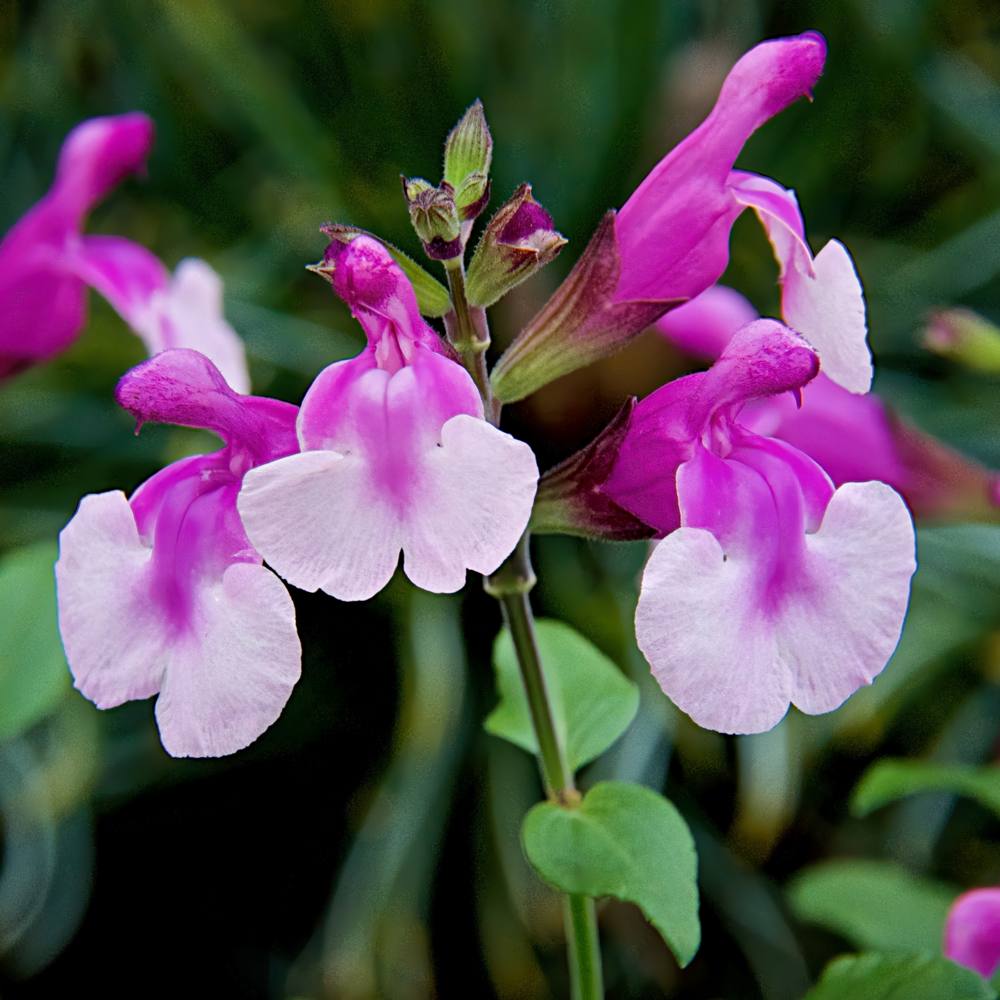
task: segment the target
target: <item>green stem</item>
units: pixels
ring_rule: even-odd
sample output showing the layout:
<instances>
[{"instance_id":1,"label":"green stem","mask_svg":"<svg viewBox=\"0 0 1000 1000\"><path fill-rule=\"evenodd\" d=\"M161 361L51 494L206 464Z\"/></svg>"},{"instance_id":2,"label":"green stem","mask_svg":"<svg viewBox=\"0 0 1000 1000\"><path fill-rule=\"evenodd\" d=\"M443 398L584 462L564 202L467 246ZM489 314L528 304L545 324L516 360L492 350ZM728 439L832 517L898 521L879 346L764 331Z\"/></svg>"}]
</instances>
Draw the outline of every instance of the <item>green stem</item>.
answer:
<instances>
[{"instance_id":1,"label":"green stem","mask_svg":"<svg viewBox=\"0 0 1000 1000\"><path fill-rule=\"evenodd\" d=\"M527 697L537 744L539 765L547 796L562 807L573 808L579 804L580 798L561 738L557 730L535 635L534 620L529 598L535 579L529 556L529 535L526 531L505 563L485 581L485 587L500 603L513 643ZM453 306L445 321L448 338L480 391L486 416L495 426L499 425L500 405L493 394L485 359L490 337L485 309L470 307L466 295L463 259L459 257L445 264ZM574 1000L600 1000L603 996L601 958L594 900L584 895L569 894L564 897L564 919Z\"/></svg>"},{"instance_id":2,"label":"green stem","mask_svg":"<svg viewBox=\"0 0 1000 1000\"><path fill-rule=\"evenodd\" d=\"M574 1000L601 1000L603 993L601 959L594 900L584 895L572 894L564 897L564 925L573 932L567 934L569 944L572 993Z\"/></svg>"},{"instance_id":3,"label":"green stem","mask_svg":"<svg viewBox=\"0 0 1000 1000\"><path fill-rule=\"evenodd\" d=\"M486 588L499 600L513 643L520 668L539 751L540 769L547 796L562 804L575 805L580 799L556 726L535 636L533 617L528 594L535 580L527 555L528 538L526 534L503 566L487 580Z\"/></svg>"},{"instance_id":4,"label":"green stem","mask_svg":"<svg viewBox=\"0 0 1000 1000\"><path fill-rule=\"evenodd\" d=\"M529 598L535 579L529 556L529 536L526 532L511 555L499 569L486 580L486 588L501 604L520 668L539 751L538 757L542 780L549 798L565 808L574 808L581 800L555 722L535 635L534 620ZM569 894L564 897L564 923L569 951L569 960L574 1000L600 1000L603 994L600 948L594 900L584 895Z\"/></svg>"}]
</instances>

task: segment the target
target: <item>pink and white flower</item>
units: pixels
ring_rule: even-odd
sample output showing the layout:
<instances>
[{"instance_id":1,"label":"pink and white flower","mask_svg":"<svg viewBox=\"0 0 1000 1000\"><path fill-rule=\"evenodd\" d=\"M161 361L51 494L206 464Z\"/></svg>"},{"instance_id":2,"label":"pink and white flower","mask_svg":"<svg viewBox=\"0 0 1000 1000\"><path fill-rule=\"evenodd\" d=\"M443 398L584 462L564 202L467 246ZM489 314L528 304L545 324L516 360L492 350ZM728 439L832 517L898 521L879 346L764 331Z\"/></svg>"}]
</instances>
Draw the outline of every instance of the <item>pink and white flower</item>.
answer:
<instances>
[{"instance_id":1,"label":"pink and white flower","mask_svg":"<svg viewBox=\"0 0 1000 1000\"><path fill-rule=\"evenodd\" d=\"M835 490L827 474L807 456L786 443L754 432L742 422L741 411L753 399L800 391L819 371L818 355L803 339L774 320L757 320L739 330L710 370L671 382L637 405L604 493L665 537L655 548L645 569L636 616L637 640L663 690L701 726L723 732L748 733L772 729L792 703L810 715L830 711L881 671L898 641L915 564L912 522L900 497L882 482L852 483Z\"/></svg>"},{"instance_id":2,"label":"pink and white flower","mask_svg":"<svg viewBox=\"0 0 1000 1000\"><path fill-rule=\"evenodd\" d=\"M226 443L220 451L174 462L141 485L129 500L118 490L86 496L60 536L60 553L56 568L60 631L77 688L101 709L158 694L156 716L163 745L174 756L220 756L246 747L277 719L299 676L301 655L292 602L283 584L268 570L247 538L237 512L236 497L247 470L296 451L296 406L232 391L210 360L190 349L167 350L128 372L119 383L117 400L142 423L150 420L214 430Z\"/></svg>"},{"instance_id":3,"label":"pink and white flower","mask_svg":"<svg viewBox=\"0 0 1000 1000\"><path fill-rule=\"evenodd\" d=\"M239 509L250 539L276 571L291 583L308 591L322 590L343 600L363 600L375 594L390 581L402 551L404 572L416 585L434 592L454 592L464 585L467 570L492 573L512 550L528 522L539 473L530 448L486 422L480 396L469 374L450 357L438 335L421 319L412 286L380 243L363 235L346 244L332 243L327 254L334 289L348 304L368 336L368 347L356 358L331 365L317 377L302 402L296 428L301 452L249 472L239 498Z\"/></svg>"},{"instance_id":4,"label":"pink and white flower","mask_svg":"<svg viewBox=\"0 0 1000 1000\"><path fill-rule=\"evenodd\" d=\"M944 934L944 953L948 958L989 978L1000 968L1000 887L974 889L962 894L953 904L947 917Z\"/></svg>"},{"instance_id":5,"label":"pink and white flower","mask_svg":"<svg viewBox=\"0 0 1000 1000\"><path fill-rule=\"evenodd\" d=\"M134 242L118 236L84 235L82 230L87 214L119 181L143 167L153 140L153 123L142 113L91 119L72 129L63 146L55 180L49 192L8 232L0 247L0 379L46 359L69 347L85 324L87 285L101 293L143 341L151 355L170 347L193 347L214 361L232 387L243 393L250 390L243 344L222 316L221 281L206 263L195 260L183 261L172 276L154 254Z\"/></svg>"}]
</instances>

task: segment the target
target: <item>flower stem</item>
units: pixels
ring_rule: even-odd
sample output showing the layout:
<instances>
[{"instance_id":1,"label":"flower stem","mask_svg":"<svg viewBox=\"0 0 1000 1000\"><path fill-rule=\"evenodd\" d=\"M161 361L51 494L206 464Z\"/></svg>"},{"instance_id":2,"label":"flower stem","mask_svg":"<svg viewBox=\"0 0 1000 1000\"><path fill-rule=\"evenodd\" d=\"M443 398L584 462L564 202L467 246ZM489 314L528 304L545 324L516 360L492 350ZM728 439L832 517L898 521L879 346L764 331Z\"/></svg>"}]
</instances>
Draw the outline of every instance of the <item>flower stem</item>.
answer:
<instances>
[{"instance_id":1,"label":"flower stem","mask_svg":"<svg viewBox=\"0 0 1000 1000\"><path fill-rule=\"evenodd\" d=\"M563 897L564 924L567 929L573 1000L601 1000L603 993L601 958L594 899L583 895L571 894Z\"/></svg>"},{"instance_id":2,"label":"flower stem","mask_svg":"<svg viewBox=\"0 0 1000 1000\"><path fill-rule=\"evenodd\" d=\"M485 589L498 600L511 635L528 702L538 748L538 761L547 797L563 808L575 808L581 799L555 721L538 648L529 594L536 581L529 557L529 534L526 530L506 562L485 580ZM484 355L491 341L485 309L470 307L465 293L464 261L459 257L445 263L453 310L444 317L448 338L481 393L486 419L498 427L501 407L493 393ZM581 894L567 894L564 898L564 919L574 1000L601 1000L603 992L600 948L594 900Z\"/></svg>"},{"instance_id":3,"label":"flower stem","mask_svg":"<svg viewBox=\"0 0 1000 1000\"><path fill-rule=\"evenodd\" d=\"M534 620L529 598L535 579L529 557L529 536L526 532L511 555L499 569L486 580L486 588L500 603L511 635L527 698L539 752L539 765L547 796L563 808L574 808L580 803L580 798L554 718L535 635ZM569 894L564 897L564 916L574 1000L599 1000L603 995L600 949L594 900L584 895Z\"/></svg>"},{"instance_id":4,"label":"flower stem","mask_svg":"<svg viewBox=\"0 0 1000 1000\"><path fill-rule=\"evenodd\" d=\"M540 769L547 796L562 804L576 805L579 797L555 723L535 636L533 617L528 594L535 581L528 557L528 538L525 534L507 561L487 581L485 589L499 600L513 643L520 668L539 751Z\"/></svg>"},{"instance_id":5,"label":"flower stem","mask_svg":"<svg viewBox=\"0 0 1000 1000\"><path fill-rule=\"evenodd\" d=\"M486 352L490 344L490 335L485 310L470 306L466 294L463 258L459 257L446 262L445 268L454 309L444 318L449 341L458 353L464 367L468 370L478 389L483 400L485 417L496 426L499 421L499 407L493 396L486 364Z\"/></svg>"}]
</instances>

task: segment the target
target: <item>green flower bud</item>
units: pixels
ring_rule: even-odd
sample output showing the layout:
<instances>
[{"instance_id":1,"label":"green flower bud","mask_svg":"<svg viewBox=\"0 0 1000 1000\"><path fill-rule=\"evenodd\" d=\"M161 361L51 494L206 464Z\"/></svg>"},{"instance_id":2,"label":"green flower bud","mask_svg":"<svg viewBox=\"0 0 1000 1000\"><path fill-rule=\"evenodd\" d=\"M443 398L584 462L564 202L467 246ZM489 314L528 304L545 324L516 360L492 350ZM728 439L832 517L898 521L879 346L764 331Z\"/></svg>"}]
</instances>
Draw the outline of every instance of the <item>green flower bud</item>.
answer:
<instances>
[{"instance_id":1,"label":"green flower bud","mask_svg":"<svg viewBox=\"0 0 1000 1000\"><path fill-rule=\"evenodd\" d=\"M481 102L477 100L466 112L462 118L449 134L445 144L444 161L444 181L451 186L454 192L456 206L463 221L471 220L478 216L488 203L490 190L489 174L492 157L492 140Z\"/></svg>"},{"instance_id":2,"label":"green flower bud","mask_svg":"<svg viewBox=\"0 0 1000 1000\"><path fill-rule=\"evenodd\" d=\"M925 347L971 370L991 374L1000 374L1000 329L978 314L968 309L952 308L935 312L929 318L923 339Z\"/></svg>"},{"instance_id":3,"label":"green flower bud","mask_svg":"<svg viewBox=\"0 0 1000 1000\"><path fill-rule=\"evenodd\" d=\"M451 185L446 182L437 189L424 180L402 178L403 189L413 227L424 246L425 251L432 259L449 260L462 254L461 224Z\"/></svg>"}]
</instances>

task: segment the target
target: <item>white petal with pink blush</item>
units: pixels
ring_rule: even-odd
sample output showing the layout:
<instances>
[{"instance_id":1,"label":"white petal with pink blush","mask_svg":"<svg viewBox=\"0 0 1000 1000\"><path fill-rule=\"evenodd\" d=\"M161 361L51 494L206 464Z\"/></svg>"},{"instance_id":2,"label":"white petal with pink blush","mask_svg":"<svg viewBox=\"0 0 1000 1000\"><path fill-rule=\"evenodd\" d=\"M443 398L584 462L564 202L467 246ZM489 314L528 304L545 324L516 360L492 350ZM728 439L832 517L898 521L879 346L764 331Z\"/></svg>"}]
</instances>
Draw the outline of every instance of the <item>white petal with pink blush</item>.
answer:
<instances>
[{"instance_id":1,"label":"white petal with pink blush","mask_svg":"<svg viewBox=\"0 0 1000 1000\"><path fill-rule=\"evenodd\" d=\"M909 579L915 568L912 521L900 497L884 484L871 482L841 486L833 495L817 531L805 534L797 581L772 608L760 606L759 564L748 551L727 552L713 533L701 528L683 527L657 544L646 567L636 614L637 640L664 692L700 726L727 733L762 733L778 723L792 703L809 715L832 711L881 672L896 646L906 611Z\"/></svg>"},{"instance_id":2,"label":"white petal with pink blush","mask_svg":"<svg viewBox=\"0 0 1000 1000\"><path fill-rule=\"evenodd\" d=\"M866 311L862 287L851 256L842 243L831 239L814 258L805 237L800 210L794 193L766 177L735 171L731 175L731 190L738 201L755 211L769 238L779 267L782 292L782 316L786 323L806 338L819 354L823 373L853 393L865 393L870 389L873 375L871 354L867 342Z\"/></svg>"},{"instance_id":3,"label":"white petal with pink blush","mask_svg":"<svg viewBox=\"0 0 1000 1000\"><path fill-rule=\"evenodd\" d=\"M153 549L140 537L133 513L123 493L116 491L84 497L77 513L60 535L60 556L56 567L61 632L77 688L102 709L159 693L156 715L164 748L175 757L208 757L232 753L249 745L278 718L300 674L300 650L292 602L282 582L257 563L232 563L220 576L206 575L192 582L190 619L179 631L155 600L150 600Z\"/></svg>"},{"instance_id":4,"label":"white petal with pink blush","mask_svg":"<svg viewBox=\"0 0 1000 1000\"><path fill-rule=\"evenodd\" d=\"M364 235L345 245L331 244L324 259L333 272L333 286L365 330L369 344L358 357L329 366L316 378L303 400L296 425L301 452L250 471L244 479L237 503L244 527L253 545L284 579L307 591L320 589L342 600L365 600L389 583L402 553L404 573L419 587L437 593L457 592L464 584L468 570L491 574L513 550L529 521L538 479L537 465L531 448L485 421L481 398L469 373L449 356L437 333L422 320L412 286L382 244Z\"/></svg>"},{"instance_id":5,"label":"white petal with pink blush","mask_svg":"<svg viewBox=\"0 0 1000 1000\"><path fill-rule=\"evenodd\" d=\"M302 590L322 590L342 600L365 600L389 583L402 553L405 573L414 584L433 592L455 592L464 585L467 569L487 574L497 569L527 527L539 473L531 448L476 416L462 411L442 421L442 411L475 397L470 378L460 366L439 355L430 355L389 375L377 369L348 373L346 388L340 371L323 373L303 403L299 423L332 445L321 449L308 434L303 446L314 448L253 470L245 478L237 505L250 540L279 574ZM330 415L322 429L316 427L315 412ZM329 407L329 395L336 392L338 406Z\"/></svg>"}]
</instances>

